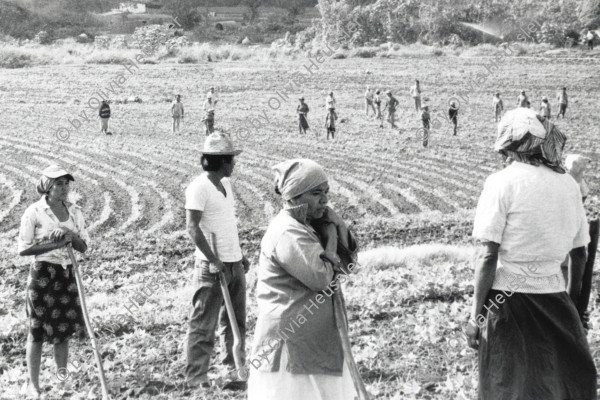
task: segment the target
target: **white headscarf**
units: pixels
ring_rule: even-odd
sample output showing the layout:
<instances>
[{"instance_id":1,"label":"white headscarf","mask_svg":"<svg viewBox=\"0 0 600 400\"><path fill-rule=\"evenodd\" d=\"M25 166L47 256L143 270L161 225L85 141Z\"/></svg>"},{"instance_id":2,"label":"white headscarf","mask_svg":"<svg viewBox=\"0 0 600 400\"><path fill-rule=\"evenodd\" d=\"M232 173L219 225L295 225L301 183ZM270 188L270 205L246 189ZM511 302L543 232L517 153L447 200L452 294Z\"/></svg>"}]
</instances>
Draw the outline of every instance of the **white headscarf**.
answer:
<instances>
[{"instance_id":1,"label":"white headscarf","mask_svg":"<svg viewBox=\"0 0 600 400\"><path fill-rule=\"evenodd\" d=\"M317 163L309 159L294 159L287 160L276 165L272 168L275 174L275 179L276 191L281 194L284 200L289 200L302 194L324 183L328 180L323 168Z\"/></svg>"}]
</instances>

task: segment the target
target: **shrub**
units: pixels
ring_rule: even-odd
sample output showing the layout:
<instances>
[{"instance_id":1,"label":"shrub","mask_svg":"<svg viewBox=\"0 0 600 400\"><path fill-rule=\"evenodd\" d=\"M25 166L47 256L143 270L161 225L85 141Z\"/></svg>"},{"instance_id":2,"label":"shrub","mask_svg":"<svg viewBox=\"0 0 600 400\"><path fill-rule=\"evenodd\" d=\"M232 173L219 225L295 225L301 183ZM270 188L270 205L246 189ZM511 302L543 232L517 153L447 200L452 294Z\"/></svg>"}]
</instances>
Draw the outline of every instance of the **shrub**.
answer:
<instances>
[{"instance_id":1,"label":"shrub","mask_svg":"<svg viewBox=\"0 0 600 400\"><path fill-rule=\"evenodd\" d=\"M97 50L85 59L85 63L90 64L123 64L128 62L132 59L135 59L136 52L131 51L126 53L132 53L129 55L122 51L114 51L110 50L106 51L99 51Z\"/></svg>"},{"instance_id":2,"label":"shrub","mask_svg":"<svg viewBox=\"0 0 600 400\"><path fill-rule=\"evenodd\" d=\"M377 47L363 47L352 50L350 53L350 57L367 58L371 58L376 57L379 50Z\"/></svg>"},{"instance_id":3,"label":"shrub","mask_svg":"<svg viewBox=\"0 0 600 400\"><path fill-rule=\"evenodd\" d=\"M1 48L0 51L0 68L20 68L33 66L35 64L34 59L31 54L30 54L17 50Z\"/></svg>"},{"instance_id":4,"label":"shrub","mask_svg":"<svg viewBox=\"0 0 600 400\"><path fill-rule=\"evenodd\" d=\"M17 47L0 47L0 68L20 68L29 67L37 65L44 65L52 63L54 61L44 50L34 49L24 49Z\"/></svg>"},{"instance_id":5,"label":"shrub","mask_svg":"<svg viewBox=\"0 0 600 400\"><path fill-rule=\"evenodd\" d=\"M334 59L345 59L348 57L348 53L342 50L337 50L332 56L331 58Z\"/></svg>"}]
</instances>

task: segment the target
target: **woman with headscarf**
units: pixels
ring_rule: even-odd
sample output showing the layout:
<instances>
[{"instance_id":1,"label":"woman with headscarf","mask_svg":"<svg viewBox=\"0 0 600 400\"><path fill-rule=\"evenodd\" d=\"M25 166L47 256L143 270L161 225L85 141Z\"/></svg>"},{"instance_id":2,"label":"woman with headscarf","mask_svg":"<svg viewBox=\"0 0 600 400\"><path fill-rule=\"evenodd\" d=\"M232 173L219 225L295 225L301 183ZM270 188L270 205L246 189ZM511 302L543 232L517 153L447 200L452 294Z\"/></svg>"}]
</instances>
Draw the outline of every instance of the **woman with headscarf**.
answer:
<instances>
[{"instance_id":1,"label":"woman with headscarf","mask_svg":"<svg viewBox=\"0 0 600 400\"><path fill-rule=\"evenodd\" d=\"M551 123L526 107L508 111L499 124L499 136L494 149L513 160L509 166L487 178L476 211L473 236L482 242L482 255L476 267L473 307L467 327L468 345L479 350L479 399L484 400L530 399L535 400L596 399L596 371L582 324L583 311L578 301L586 255L586 246L589 241L588 226L578 185L560 164L566 137ZM568 253L571 257L567 291L560 265Z\"/></svg>"},{"instance_id":2,"label":"woman with headscarf","mask_svg":"<svg viewBox=\"0 0 600 400\"><path fill-rule=\"evenodd\" d=\"M35 256L35 260L30 269L26 297L26 310L29 321L26 355L30 382L27 389L29 395L35 398L40 396L39 375L43 341L54 345L54 354L58 371L57 376L63 376L67 373L68 341L73 334L84 336L84 322L78 294L78 290L71 263L66 247L70 245L76 250L82 253L86 251L89 240L81 208L67 201L69 190L69 182L74 180L73 176L56 164L45 169L36 188L42 198L27 208L21 220L18 242L19 256Z\"/></svg>"},{"instance_id":3,"label":"woman with headscarf","mask_svg":"<svg viewBox=\"0 0 600 400\"><path fill-rule=\"evenodd\" d=\"M283 162L273 167L276 177L276 192L282 196L284 204L282 211L272 220L261 242L257 289L258 315L251 361L252 366L249 383L249 400L299 400L312 399L345 400L354 398L355 390L344 359L340 337L337 329L332 296L335 289L339 290L337 272L345 266L352 268L351 262L356 249L356 243L346 224L331 208L327 207L329 187L327 177L322 167L314 161L306 159L296 159Z\"/></svg>"}]
</instances>

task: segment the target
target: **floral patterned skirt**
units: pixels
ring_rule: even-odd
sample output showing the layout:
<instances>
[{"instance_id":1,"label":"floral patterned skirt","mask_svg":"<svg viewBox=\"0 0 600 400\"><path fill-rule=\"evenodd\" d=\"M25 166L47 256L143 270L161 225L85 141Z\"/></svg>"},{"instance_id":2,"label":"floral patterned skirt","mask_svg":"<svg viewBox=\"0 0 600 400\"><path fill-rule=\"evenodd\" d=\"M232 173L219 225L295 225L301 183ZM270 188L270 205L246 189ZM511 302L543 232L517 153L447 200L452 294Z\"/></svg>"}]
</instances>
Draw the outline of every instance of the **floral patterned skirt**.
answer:
<instances>
[{"instance_id":1,"label":"floral patterned skirt","mask_svg":"<svg viewBox=\"0 0 600 400\"><path fill-rule=\"evenodd\" d=\"M26 305L26 310L29 321L29 335L28 340L34 342L49 342L54 344L63 342L74 334L85 338L84 321L75 277L71 264L65 269L59 264L55 264L43 261L36 261L30 270L27 288Z\"/></svg>"}]
</instances>

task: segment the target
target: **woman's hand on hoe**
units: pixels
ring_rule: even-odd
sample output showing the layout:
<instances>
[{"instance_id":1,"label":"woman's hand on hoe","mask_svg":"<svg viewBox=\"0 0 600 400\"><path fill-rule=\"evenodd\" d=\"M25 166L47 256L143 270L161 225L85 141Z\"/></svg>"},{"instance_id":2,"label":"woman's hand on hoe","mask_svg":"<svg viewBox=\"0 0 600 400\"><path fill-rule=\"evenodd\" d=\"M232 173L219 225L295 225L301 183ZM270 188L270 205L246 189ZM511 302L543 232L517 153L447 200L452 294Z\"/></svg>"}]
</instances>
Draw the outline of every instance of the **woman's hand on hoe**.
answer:
<instances>
[{"instance_id":1,"label":"woman's hand on hoe","mask_svg":"<svg viewBox=\"0 0 600 400\"><path fill-rule=\"evenodd\" d=\"M72 243L74 235L74 233L68 230L58 242L59 248L61 248L67 245Z\"/></svg>"},{"instance_id":2,"label":"woman's hand on hoe","mask_svg":"<svg viewBox=\"0 0 600 400\"><path fill-rule=\"evenodd\" d=\"M49 239L55 242L56 242L60 241L63 236L67 233L73 233L72 231L67 228L63 227L52 230L49 235Z\"/></svg>"}]
</instances>

